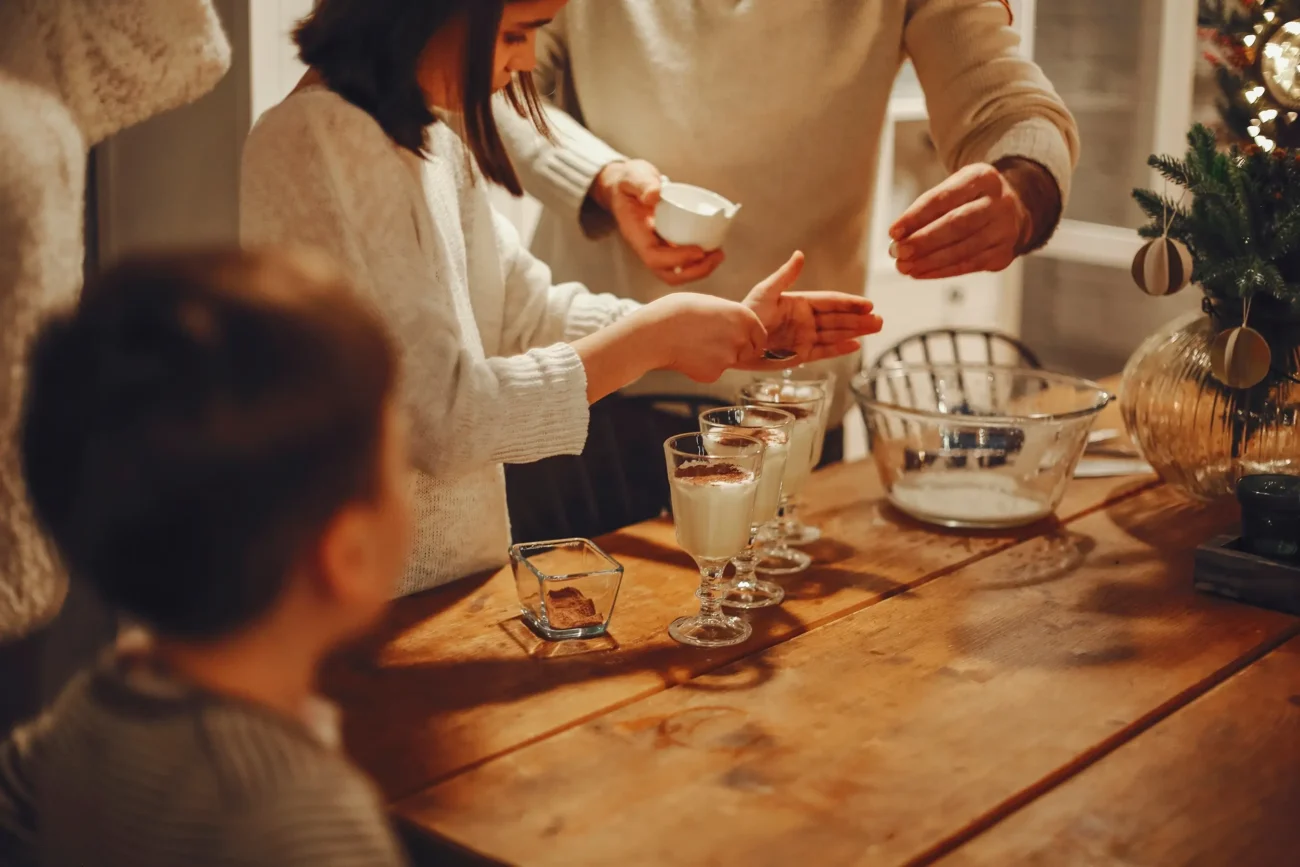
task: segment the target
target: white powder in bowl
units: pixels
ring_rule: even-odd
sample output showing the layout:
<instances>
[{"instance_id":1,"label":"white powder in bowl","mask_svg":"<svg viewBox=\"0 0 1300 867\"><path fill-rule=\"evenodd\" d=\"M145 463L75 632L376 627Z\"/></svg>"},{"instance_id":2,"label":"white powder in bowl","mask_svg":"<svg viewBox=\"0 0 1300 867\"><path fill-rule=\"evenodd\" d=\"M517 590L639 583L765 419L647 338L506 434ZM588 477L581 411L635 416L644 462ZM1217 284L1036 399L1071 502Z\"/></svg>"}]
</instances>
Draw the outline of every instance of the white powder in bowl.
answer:
<instances>
[{"instance_id":1,"label":"white powder in bowl","mask_svg":"<svg viewBox=\"0 0 1300 867\"><path fill-rule=\"evenodd\" d=\"M890 493L890 498L896 507L918 520L950 526L985 527L1014 527L1034 522L1051 514L1053 507L1037 492L1024 489L1012 478L991 473L953 472L955 473L918 474L899 480Z\"/></svg>"}]
</instances>

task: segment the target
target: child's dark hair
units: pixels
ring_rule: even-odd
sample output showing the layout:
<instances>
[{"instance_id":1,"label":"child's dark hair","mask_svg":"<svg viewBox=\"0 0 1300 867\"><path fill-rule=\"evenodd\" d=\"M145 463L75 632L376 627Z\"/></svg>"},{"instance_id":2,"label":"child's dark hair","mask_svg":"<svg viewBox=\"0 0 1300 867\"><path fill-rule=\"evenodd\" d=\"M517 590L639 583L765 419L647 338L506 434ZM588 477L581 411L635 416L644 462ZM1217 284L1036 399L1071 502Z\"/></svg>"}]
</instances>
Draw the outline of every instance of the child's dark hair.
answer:
<instances>
[{"instance_id":1,"label":"child's dark hair","mask_svg":"<svg viewBox=\"0 0 1300 867\"><path fill-rule=\"evenodd\" d=\"M340 507L377 493L385 413L396 376L395 358L385 329L328 264L308 254L227 250L136 259L117 266L87 288L78 306L47 321L33 345L21 443L27 482L36 514L59 548L74 579L90 580L107 601L165 636L211 639L236 630L267 612L281 594L286 578Z\"/></svg>"},{"instance_id":2,"label":"child's dark hair","mask_svg":"<svg viewBox=\"0 0 1300 867\"><path fill-rule=\"evenodd\" d=\"M436 32L463 16L466 34L461 84L466 145L484 176L519 196L523 190L503 143L493 115L493 64L504 7L514 0L318 0L313 11L300 23L294 34L302 61L317 71L331 89L372 116L396 144L420 156L427 150L427 128L437 121L420 86L417 74L423 53ZM504 95L520 115L529 118L541 133L550 136L540 98L530 73L519 73Z\"/></svg>"}]
</instances>

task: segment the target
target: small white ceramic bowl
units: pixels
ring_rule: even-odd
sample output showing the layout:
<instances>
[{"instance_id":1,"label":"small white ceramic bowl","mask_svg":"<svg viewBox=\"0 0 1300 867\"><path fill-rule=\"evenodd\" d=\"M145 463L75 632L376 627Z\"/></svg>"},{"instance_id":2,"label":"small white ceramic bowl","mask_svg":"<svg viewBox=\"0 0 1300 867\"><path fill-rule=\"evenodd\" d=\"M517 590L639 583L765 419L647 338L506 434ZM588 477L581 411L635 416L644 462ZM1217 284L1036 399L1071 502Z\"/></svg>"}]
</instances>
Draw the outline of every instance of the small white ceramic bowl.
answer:
<instances>
[{"instance_id":1,"label":"small white ceramic bowl","mask_svg":"<svg viewBox=\"0 0 1300 867\"><path fill-rule=\"evenodd\" d=\"M697 186L667 181L662 187L661 198L655 210L656 231L665 241L678 246L698 246L707 251L717 250L722 246L740 205L733 203L721 195Z\"/></svg>"}]
</instances>

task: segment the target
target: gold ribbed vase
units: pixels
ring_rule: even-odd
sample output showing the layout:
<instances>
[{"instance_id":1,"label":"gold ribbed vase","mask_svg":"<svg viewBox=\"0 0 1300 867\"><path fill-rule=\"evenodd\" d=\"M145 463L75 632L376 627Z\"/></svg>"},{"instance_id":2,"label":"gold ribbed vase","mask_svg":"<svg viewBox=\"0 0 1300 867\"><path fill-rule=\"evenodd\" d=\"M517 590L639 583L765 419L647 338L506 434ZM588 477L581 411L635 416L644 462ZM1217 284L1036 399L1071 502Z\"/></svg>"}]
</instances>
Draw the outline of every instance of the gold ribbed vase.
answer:
<instances>
[{"instance_id":1,"label":"gold ribbed vase","mask_svg":"<svg viewBox=\"0 0 1300 867\"><path fill-rule=\"evenodd\" d=\"M1165 481L1202 500L1232 496L1241 476L1257 473L1300 473L1300 318L1289 310L1269 309L1254 303L1249 325L1264 334L1272 351L1272 367L1266 379L1251 389L1235 389L1222 385L1211 373L1210 346L1222 329L1242 324L1241 311L1207 302L1205 311L1177 319L1147 339L1129 360L1123 374L1118 401L1124 422L1141 453Z\"/></svg>"}]
</instances>

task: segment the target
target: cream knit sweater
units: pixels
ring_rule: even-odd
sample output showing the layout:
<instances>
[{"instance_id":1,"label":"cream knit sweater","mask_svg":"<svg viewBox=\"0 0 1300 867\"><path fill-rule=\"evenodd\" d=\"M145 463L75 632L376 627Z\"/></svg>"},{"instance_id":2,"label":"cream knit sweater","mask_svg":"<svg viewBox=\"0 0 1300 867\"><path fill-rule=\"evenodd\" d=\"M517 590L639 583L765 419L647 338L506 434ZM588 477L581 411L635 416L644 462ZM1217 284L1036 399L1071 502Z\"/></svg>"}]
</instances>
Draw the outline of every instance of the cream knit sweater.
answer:
<instances>
[{"instance_id":1,"label":"cream knit sweater","mask_svg":"<svg viewBox=\"0 0 1300 867\"><path fill-rule=\"evenodd\" d=\"M56 615L66 591L66 578L33 521L21 473L17 438L28 345L44 311L74 301L82 281L85 168L89 147L126 126L196 98L214 86L229 65L229 46L208 0L5 0L0 3L0 327L0 555L0 643L20 638Z\"/></svg>"},{"instance_id":2,"label":"cream knit sweater","mask_svg":"<svg viewBox=\"0 0 1300 867\"><path fill-rule=\"evenodd\" d=\"M338 256L362 294L374 303L395 335L403 355L405 401L412 424L416 526L415 550L400 592L411 593L506 563L510 539L502 465L582 451L587 431L586 373L571 341L599 329L638 305L607 295L593 295L577 284L552 285L550 270L523 247L515 229L489 205L485 180L471 178L463 143L444 121L430 129L432 157L425 162L395 145L368 114L326 89L314 87L296 93L260 118L244 148L240 231L246 243L296 243L319 247Z\"/></svg>"},{"instance_id":3,"label":"cream knit sweater","mask_svg":"<svg viewBox=\"0 0 1300 867\"><path fill-rule=\"evenodd\" d=\"M948 169L1017 154L1046 166L1067 196L1078 145L1075 123L1039 69L1019 56L1019 40L1002 0L572 0L538 40L541 92L555 95L556 109L549 112L562 146L550 145L507 109L497 113L526 188L546 206L532 248L563 279L579 280L645 302L671 291L630 252L606 216L582 206L599 168L624 156L649 160L672 179L709 187L744 205L726 245L727 261L709 278L687 288L737 300L797 248L809 255L800 287L862 292L867 279L866 248L879 145L892 84L904 59L911 58L925 92L937 151ZM637 391L733 395L744 374L734 373L703 387L670 372L645 376ZM855 359L831 362L847 374Z\"/></svg>"}]
</instances>

